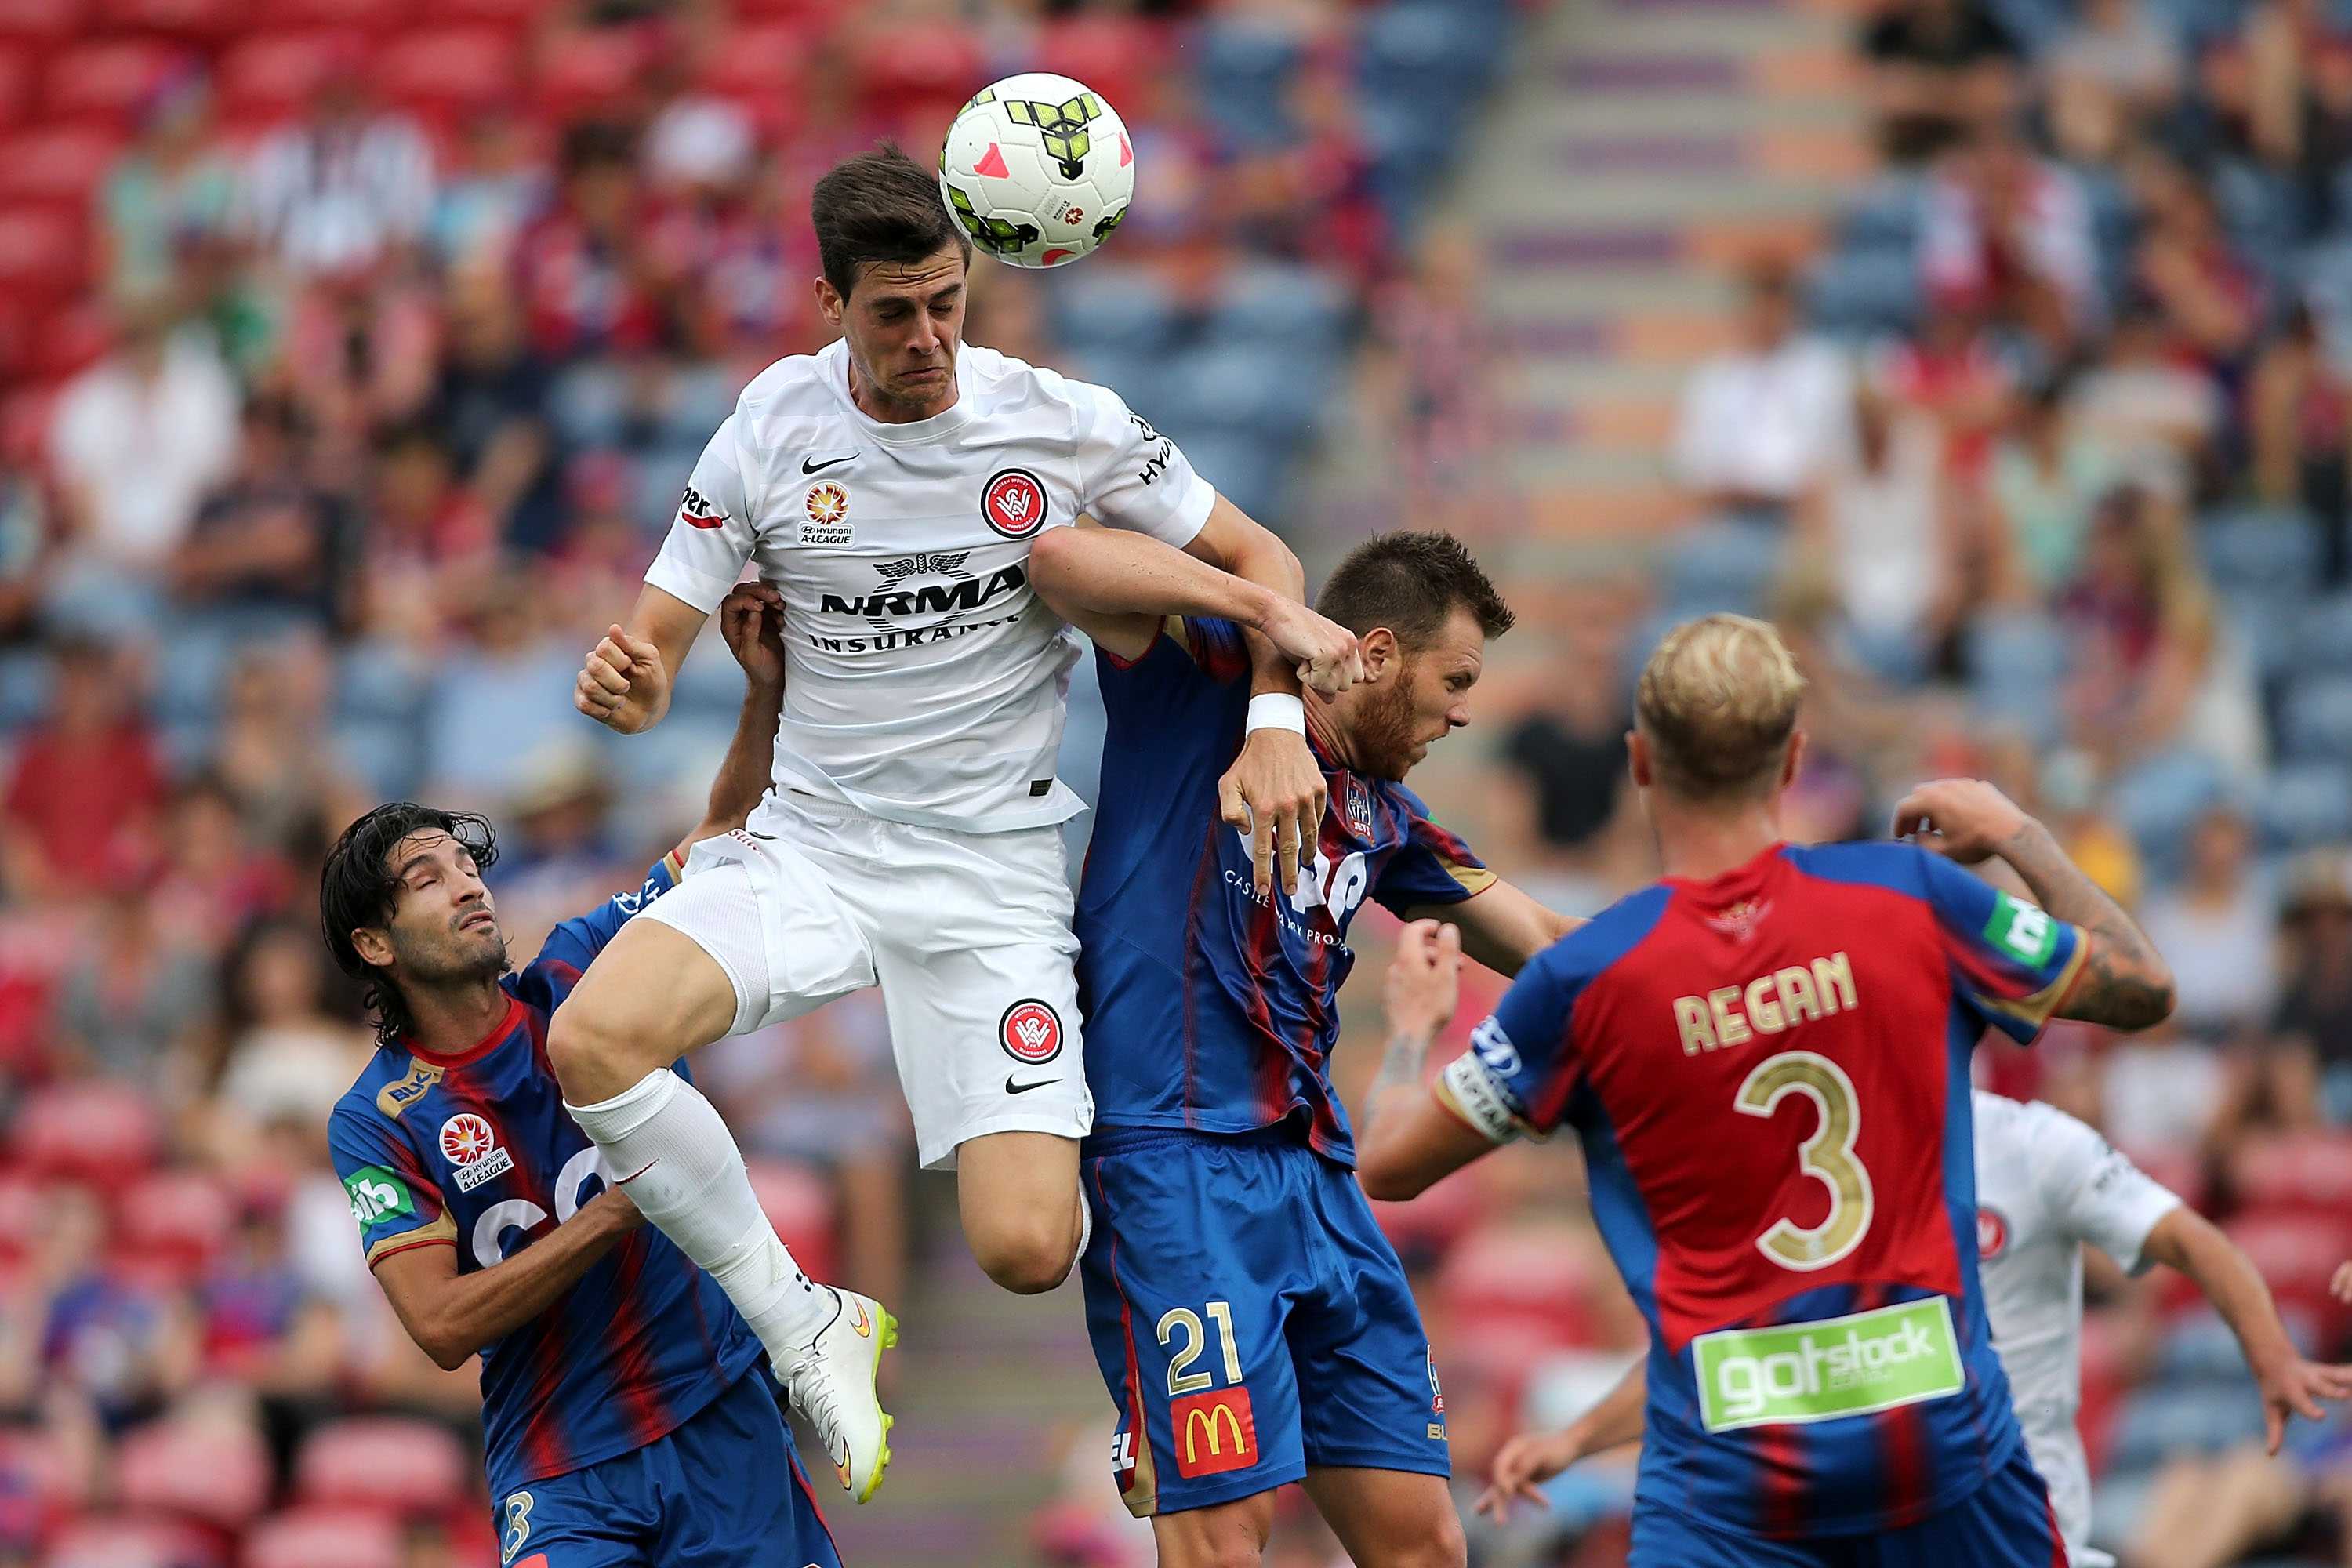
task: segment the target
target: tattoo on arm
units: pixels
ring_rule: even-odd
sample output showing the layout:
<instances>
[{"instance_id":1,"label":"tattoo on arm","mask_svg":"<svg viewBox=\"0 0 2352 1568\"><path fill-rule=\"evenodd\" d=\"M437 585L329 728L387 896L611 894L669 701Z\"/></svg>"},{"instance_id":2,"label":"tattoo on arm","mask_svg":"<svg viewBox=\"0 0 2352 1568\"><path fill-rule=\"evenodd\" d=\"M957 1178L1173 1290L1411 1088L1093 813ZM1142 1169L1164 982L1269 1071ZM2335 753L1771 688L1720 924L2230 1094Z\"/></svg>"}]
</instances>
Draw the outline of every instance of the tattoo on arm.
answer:
<instances>
[{"instance_id":1,"label":"tattoo on arm","mask_svg":"<svg viewBox=\"0 0 2352 1568\"><path fill-rule=\"evenodd\" d=\"M1384 1100L1395 1089L1414 1088L1419 1084L1431 1042L1429 1037L1401 1029L1390 1037L1381 1064L1365 1100L1363 1111L1359 1119L1359 1135L1368 1131Z\"/></svg>"},{"instance_id":2,"label":"tattoo on arm","mask_svg":"<svg viewBox=\"0 0 2352 1568\"><path fill-rule=\"evenodd\" d=\"M2171 975L2163 959L2133 919L2071 860L2042 825L2031 823L2000 845L1998 853L2018 873L2048 914L2083 930L2088 945L2079 976L2061 1012L2063 1016L2125 1029L2146 1028L2170 1015L2173 1000Z\"/></svg>"}]
</instances>

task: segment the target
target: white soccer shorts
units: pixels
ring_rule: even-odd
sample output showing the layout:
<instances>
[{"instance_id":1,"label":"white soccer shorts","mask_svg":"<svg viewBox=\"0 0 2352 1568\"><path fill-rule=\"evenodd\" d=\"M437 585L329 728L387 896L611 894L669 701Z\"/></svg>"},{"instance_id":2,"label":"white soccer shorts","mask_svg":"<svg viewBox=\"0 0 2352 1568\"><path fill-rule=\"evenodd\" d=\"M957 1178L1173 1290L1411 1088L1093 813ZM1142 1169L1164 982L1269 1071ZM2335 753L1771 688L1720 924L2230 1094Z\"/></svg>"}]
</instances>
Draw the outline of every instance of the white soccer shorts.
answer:
<instances>
[{"instance_id":1,"label":"white soccer shorts","mask_svg":"<svg viewBox=\"0 0 2352 1568\"><path fill-rule=\"evenodd\" d=\"M796 793L756 815L759 825L695 844L681 884L642 913L688 935L723 967L737 993L734 1034L799 1016L845 993L880 984L898 1066L925 1169L952 1169L960 1143L992 1132L1030 1130L1079 1139L1092 1128L1093 1103L1085 1080L1065 851L1057 826L980 835L887 821Z\"/></svg>"}]
</instances>

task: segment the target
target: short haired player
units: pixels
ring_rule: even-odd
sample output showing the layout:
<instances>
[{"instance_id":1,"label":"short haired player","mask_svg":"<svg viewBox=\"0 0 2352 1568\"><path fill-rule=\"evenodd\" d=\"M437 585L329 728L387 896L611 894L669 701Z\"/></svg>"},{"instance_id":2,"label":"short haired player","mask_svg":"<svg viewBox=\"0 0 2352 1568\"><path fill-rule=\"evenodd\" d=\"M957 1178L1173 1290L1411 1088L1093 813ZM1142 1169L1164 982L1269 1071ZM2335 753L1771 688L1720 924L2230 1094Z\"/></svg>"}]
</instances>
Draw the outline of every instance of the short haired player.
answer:
<instances>
[{"instance_id":1,"label":"short haired player","mask_svg":"<svg viewBox=\"0 0 2352 1568\"><path fill-rule=\"evenodd\" d=\"M530 963L515 973L484 876L497 855L486 820L401 801L376 807L348 826L325 860L320 893L324 938L341 967L368 983L380 1040L372 1060L330 1115L329 1142L376 1280L417 1345L447 1369L480 1354L486 1468L506 1564L520 1568L835 1568L839 1560L803 1476L756 1339L716 1286L660 1234L647 1231L596 1149L566 1114L544 1051L550 1016L598 952L675 889L685 843L650 868L641 885L557 926ZM772 591L747 584L720 605L721 628L750 676L744 708L696 837L738 828L763 789L782 668L781 607ZM873 1302L824 1290L835 1340L877 1360L882 1325Z\"/></svg>"},{"instance_id":2,"label":"short haired player","mask_svg":"<svg viewBox=\"0 0 2352 1568\"><path fill-rule=\"evenodd\" d=\"M1077 1188L1078 1143L1093 1114L1082 1064L1061 824L1083 806L1055 772L1067 675L1080 643L1032 591L1033 559L1083 513L1179 547L1251 586L1253 685L1274 708L1297 711L1301 676L1341 689L1358 668L1352 637L1303 608L1298 563L1280 542L1223 498L1118 395L961 342L970 250L928 171L887 147L845 160L816 184L811 212L823 266L815 304L842 337L816 354L782 359L754 379L705 450L630 619L589 655L575 690L579 708L625 733L658 722L696 631L748 565L784 597L790 666L771 790L742 831L696 847L696 877L614 940L555 1019L549 1051L570 1106L646 1215L720 1283L775 1355L789 1356L823 1325L824 1307L757 1206L727 1124L668 1064L704 1044L879 984L923 1165L956 1168L963 1231L983 1269L1006 1289L1040 1292L1066 1277L1087 1223ZM1260 826L1262 878L1320 806L1321 779L1301 738L1276 724L1252 736L1233 784ZM880 1483L888 1425L859 1368L842 1370L826 1440L860 1501Z\"/></svg>"},{"instance_id":3,"label":"short haired player","mask_svg":"<svg viewBox=\"0 0 2352 1568\"><path fill-rule=\"evenodd\" d=\"M1129 1508L1151 1518L1161 1564L1185 1568L1256 1562L1268 1538L1276 1488L1300 1479L1356 1563L1373 1568L1459 1568L1465 1548L1449 1493L1445 1420L1427 1339L1401 1266L1355 1183L1349 1121L1328 1077L1352 921L1368 899L1406 916L1433 915L1485 962L1508 974L1572 925L1494 875L1402 784L1433 742L1465 723L1488 640L1509 627L1512 616L1468 552L1449 535L1405 531L1375 536L1352 549L1322 586L1317 608L1359 637L1365 679L1339 697L1308 699L1305 729L1328 787L1308 867L1276 898L1256 890L1249 842L1223 821L1218 778L1244 741L1249 668L1229 580L1147 539L1080 529L1040 569L1040 591L1094 637L1108 721L1100 797L1078 903L1079 978L1091 1036L1086 1066L1098 1110L1081 1167L1095 1228L1080 1267L1097 1357L1120 1414L1113 1467ZM1175 613L1167 619L1102 609L1139 596Z\"/></svg>"},{"instance_id":4,"label":"short haired player","mask_svg":"<svg viewBox=\"0 0 2352 1568\"><path fill-rule=\"evenodd\" d=\"M2088 1462L2079 1427L2083 1246L2096 1247L2133 1275L2160 1262L2189 1276L2230 1326L2247 1361L2264 1410L2267 1450L2277 1453L2292 1415L2321 1419L2320 1402L2352 1395L2352 1372L2301 1357L2251 1260L2221 1232L2080 1121L2045 1103L2018 1101L1980 1090L1972 1095L1981 1279L1988 1317L2033 1464L2048 1487L2069 1562L2076 1568L2113 1568L2114 1558L2091 1548L2092 1497ZM1568 1428L1516 1436L1500 1451L1481 1508L1503 1515L1516 1498L1545 1503L1537 1485L1580 1460L1640 1438L1647 1376L1638 1363L1608 1395ZM1444 965L1414 952L1401 956L1397 969L1418 972L1390 985L1392 1003L1409 986L1431 999L1404 1005L1450 1016L1454 980Z\"/></svg>"},{"instance_id":5,"label":"short haired player","mask_svg":"<svg viewBox=\"0 0 2352 1568\"><path fill-rule=\"evenodd\" d=\"M1571 1124L1583 1142L1601 1234L1651 1331L1645 1445L1636 1488L1632 1558L1637 1568L2046 1567L2063 1550L2047 1493L2028 1456L1988 1326L1979 1270L1968 1059L1988 1025L2029 1042L2053 1015L2141 1028L2169 1013L2171 975L2137 925L2068 860L2048 833L1986 784L1946 780L1901 802L1896 827L1922 841L1791 847L1780 837L1780 802L1801 759L1801 677L1770 626L1721 615L1677 626L1649 658L1639 682L1630 765L1667 873L1531 962L1430 1093L1412 1077L1375 1099L1360 1172L1373 1196L1407 1197L1514 1137ZM1998 854L2024 879L2039 909L1958 868Z\"/></svg>"}]
</instances>

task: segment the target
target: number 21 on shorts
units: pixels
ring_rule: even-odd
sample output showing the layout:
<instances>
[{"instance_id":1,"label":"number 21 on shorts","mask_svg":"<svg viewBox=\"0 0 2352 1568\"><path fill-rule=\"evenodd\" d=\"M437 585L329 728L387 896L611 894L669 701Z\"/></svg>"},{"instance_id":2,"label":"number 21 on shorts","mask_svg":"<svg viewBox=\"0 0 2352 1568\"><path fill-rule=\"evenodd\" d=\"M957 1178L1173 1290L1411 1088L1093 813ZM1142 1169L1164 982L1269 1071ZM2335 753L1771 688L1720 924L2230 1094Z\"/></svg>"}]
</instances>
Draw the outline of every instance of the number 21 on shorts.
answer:
<instances>
[{"instance_id":1,"label":"number 21 on shorts","mask_svg":"<svg viewBox=\"0 0 2352 1568\"><path fill-rule=\"evenodd\" d=\"M1220 1300L1205 1302L1206 1318L1216 1327L1225 1386L1218 1387L1215 1371L1192 1369L1208 1345L1208 1328L1202 1316L1187 1307L1172 1308L1159 1320L1156 1334L1163 1348L1181 1339L1167 1368L1167 1391L1170 1400L1170 1434L1178 1474L1188 1479L1244 1468L1258 1463L1259 1448L1248 1389L1243 1384L1243 1369L1229 1302Z\"/></svg>"}]
</instances>

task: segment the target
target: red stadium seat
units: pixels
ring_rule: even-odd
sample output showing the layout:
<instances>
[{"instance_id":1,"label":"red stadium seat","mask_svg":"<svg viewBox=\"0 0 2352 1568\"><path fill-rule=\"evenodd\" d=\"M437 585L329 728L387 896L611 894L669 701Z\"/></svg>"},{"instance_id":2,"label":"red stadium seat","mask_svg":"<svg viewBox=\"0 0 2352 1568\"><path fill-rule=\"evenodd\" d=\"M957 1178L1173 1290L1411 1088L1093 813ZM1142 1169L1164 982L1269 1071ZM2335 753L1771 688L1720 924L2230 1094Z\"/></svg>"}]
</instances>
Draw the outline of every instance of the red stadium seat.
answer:
<instances>
[{"instance_id":1,"label":"red stadium seat","mask_svg":"<svg viewBox=\"0 0 2352 1568\"><path fill-rule=\"evenodd\" d=\"M89 6L87 0L0 0L0 37L26 39L55 44L83 34Z\"/></svg>"},{"instance_id":2,"label":"red stadium seat","mask_svg":"<svg viewBox=\"0 0 2352 1568\"><path fill-rule=\"evenodd\" d=\"M877 30L859 40L853 49L854 79L861 110L880 119L896 123L908 117L937 111L943 121L985 80L983 54L976 36L963 27L937 25L916 33L903 29Z\"/></svg>"},{"instance_id":3,"label":"red stadium seat","mask_svg":"<svg viewBox=\"0 0 2352 1568\"><path fill-rule=\"evenodd\" d=\"M296 1489L304 1502L418 1512L439 1510L461 1500L467 1486L467 1465L460 1441L446 1428L429 1422L396 1417L364 1417L340 1421L316 1430L303 1445L296 1463Z\"/></svg>"},{"instance_id":4,"label":"red stadium seat","mask_svg":"<svg viewBox=\"0 0 2352 1568\"><path fill-rule=\"evenodd\" d=\"M115 1205L113 1235L120 1262L136 1272L158 1272L178 1279L195 1276L216 1258L230 1238L236 1219L234 1203L220 1183L200 1173L182 1170L154 1173L121 1194Z\"/></svg>"},{"instance_id":5,"label":"red stadium seat","mask_svg":"<svg viewBox=\"0 0 2352 1568\"><path fill-rule=\"evenodd\" d=\"M2243 1141L2231 1163L2231 1175L2243 1207L2251 1209L2306 1211L2324 1215L2352 1213L2352 1138L2337 1132L2315 1131Z\"/></svg>"},{"instance_id":6,"label":"red stadium seat","mask_svg":"<svg viewBox=\"0 0 2352 1568\"><path fill-rule=\"evenodd\" d=\"M429 110L478 104L509 96L520 90L519 49L511 36L495 27L474 26L411 33L386 47L372 69L371 78L381 93L394 101Z\"/></svg>"},{"instance_id":7,"label":"red stadium seat","mask_svg":"<svg viewBox=\"0 0 2352 1568\"><path fill-rule=\"evenodd\" d=\"M100 187L126 138L119 127L87 121L74 123L50 124L20 132L0 143L0 204L25 199L86 203Z\"/></svg>"},{"instance_id":8,"label":"red stadium seat","mask_svg":"<svg viewBox=\"0 0 2352 1568\"><path fill-rule=\"evenodd\" d=\"M381 1514L367 1510L299 1508L264 1521L247 1536L237 1568L399 1568L403 1556L398 1529Z\"/></svg>"},{"instance_id":9,"label":"red stadium seat","mask_svg":"<svg viewBox=\"0 0 2352 1568\"><path fill-rule=\"evenodd\" d=\"M746 1162L752 1185L764 1212L811 1279L830 1279L836 1271L835 1211L832 1192L822 1177L806 1167L781 1161L756 1159Z\"/></svg>"},{"instance_id":10,"label":"red stadium seat","mask_svg":"<svg viewBox=\"0 0 2352 1568\"><path fill-rule=\"evenodd\" d=\"M559 121L622 101L636 89L642 65L646 58L646 44L643 35L631 28L597 28L567 31L549 40L534 71L532 100Z\"/></svg>"},{"instance_id":11,"label":"red stadium seat","mask_svg":"<svg viewBox=\"0 0 2352 1568\"><path fill-rule=\"evenodd\" d=\"M112 343L114 328L110 318L104 309L92 301L49 312L39 321L32 342L32 371L36 375L55 383L77 373L100 358Z\"/></svg>"},{"instance_id":12,"label":"red stadium seat","mask_svg":"<svg viewBox=\"0 0 2352 1568\"><path fill-rule=\"evenodd\" d=\"M267 0L260 12L271 27L289 30L320 28L353 33L383 33L406 25L414 13L398 0Z\"/></svg>"},{"instance_id":13,"label":"red stadium seat","mask_svg":"<svg viewBox=\"0 0 2352 1568\"><path fill-rule=\"evenodd\" d=\"M15 1261L29 1256L45 1228L43 1184L23 1176L0 1177L0 1260Z\"/></svg>"},{"instance_id":14,"label":"red stadium seat","mask_svg":"<svg viewBox=\"0 0 2352 1568\"><path fill-rule=\"evenodd\" d=\"M157 1518L124 1518L88 1516L67 1526L43 1560L44 1568L228 1568L227 1553L212 1533L186 1522Z\"/></svg>"},{"instance_id":15,"label":"red stadium seat","mask_svg":"<svg viewBox=\"0 0 2352 1568\"><path fill-rule=\"evenodd\" d=\"M236 0L98 0L99 14L109 29L121 33L163 35L197 42L215 42L234 34L247 24L247 13Z\"/></svg>"},{"instance_id":16,"label":"red stadium seat","mask_svg":"<svg viewBox=\"0 0 2352 1568\"><path fill-rule=\"evenodd\" d=\"M1464 1240L1448 1258L1439 1272L1438 1292L1447 1312L1498 1328L1506 1326L1540 1335L1551 1345L1585 1345L1593 1342L1590 1299L1597 1285L1589 1240L1581 1232L1539 1231L1522 1226L1484 1228Z\"/></svg>"},{"instance_id":17,"label":"red stadium seat","mask_svg":"<svg viewBox=\"0 0 2352 1568\"><path fill-rule=\"evenodd\" d=\"M1170 42L1165 30L1136 17L1096 13L1083 13L1057 19L1045 28L1039 40L1034 68L1060 73L1088 84L1117 108L1139 101L1139 84L1144 73L1169 57Z\"/></svg>"},{"instance_id":18,"label":"red stadium seat","mask_svg":"<svg viewBox=\"0 0 2352 1568\"><path fill-rule=\"evenodd\" d=\"M2202 1212L2209 1195L2210 1184L2203 1155L2193 1147L2177 1144L2164 1145L2147 1144L2125 1147L2123 1151L2145 1173L2180 1197L2185 1204Z\"/></svg>"},{"instance_id":19,"label":"red stadium seat","mask_svg":"<svg viewBox=\"0 0 2352 1568\"><path fill-rule=\"evenodd\" d=\"M320 83L355 44L354 35L326 29L259 33L245 38L224 57L219 74L219 89L224 112L231 121L250 125L289 114L308 102Z\"/></svg>"},{"instance_id":20,"label":"red stadium seat","mask_svg":"<svg viewBox=\"0 0 2352 1568\"><path fill-rule=\"evenodd\" d=\"M837 0L738 0L734 9L737 16L744 21L788 20L814 26L821 29L828 26L844 13Z\"/></svg>"},{"instance_id":21,"label":"red stadium seat","mask_svg":"<svg viewBox=\"0 0 2352 1568\"><path fill-rule=\"evenodd\" d=\"M2276 1298L2282 1310L2302 1310L2333 1340L2352 1320L2352 1315L2328 1293L2328 1285L2338 1265L2352 1256L2352 1216L2318 1215L2302 1209L2247 1210L2223 1227L2230 1239L2244 1250Z\"/></svg>"},{"instance_id":22,"label":"red stadium seat","mask_svg":"<svg viewBox=\"0 0 2352 1568\"><path fill-rule=\"evenodd\" d=\"M15 1121L17 1159L26 1170L37 1175L80 1180L111 1192L138 1180L151 1166L161 1142L160 1118L151 1100L132 1086L96 1080L49 1087L26 1099Z\"/></svg>"},{"instance_id":23,"label":"red stadium seat","mask_svg":"<svg viewBox=\"0 0 2352 1568\"><path fill-rule=\"evenodd\" d=\"M0 46L0 128L13 127L30 116L34 96L34 70L32 52L26 47Z\"/></svg>"},{"instance_id":24,"label":"red stadium seat","mask_svg":"<svg viewBox=\"0 0 2352 1568\"><path fill-rule=\"evenodd\" d=\"M30 466L38 464L45 450L58 393L56 386L47 384L14 393L0 400L0 458Z\"/></svg>"},{"instance_id":25,"label":"red stadium seat","mask_svg":"<svg viewBox=\"0 0 2352 1568\"><path fill-rule=\"evenodd\" d=\"M271 1457L258 1434L246 1427L217 1423L166 1420L137 1429L122 1439L117 1460L117 1482L123 1500L132 1508L180 1514L227 1531L238 1531L258 1516L268 1504L272 1480Z\"/></svg>"},{"instance_id":26,"label":"red stadium seat","mask_svg":"<svg viewBox=\"0 0 2352 1568\"><path fill-rule=\"evenodd\" d=\"M36 301L49 307L79 291L86 275L85 227L79 216L51 204L0 208L0 293L20 302Z\"/></svg>"},{"instance_id":27,"label":"red stadium seat","mask_svg":"<svg viewBox=\"0 0 2352 1568\"><path fill-rule=\"evenodd\" d=\"M10 1478L11 1508L28 1510L41 1533L85 1504L88 1478L80 1474L73 1458L62 1450L62 1447L39 1431L0 1429L0 1474Z\"/></svg>"},{"instance_id":28,"label":"red stadium seat","mask_svg":"<svg viewBox=\"0 0 2352 1568\"><path fill-rule=\"evenodd\" d=\"M179 47L150 40L122 39L80 45L50 57L45 68L42 101L45 114L51 117L100 116L125 121L159 84L188 65L188 58Z\"/></svg>"}]
</instances>

